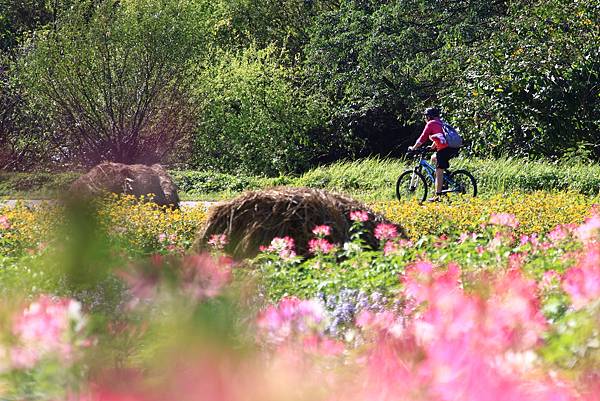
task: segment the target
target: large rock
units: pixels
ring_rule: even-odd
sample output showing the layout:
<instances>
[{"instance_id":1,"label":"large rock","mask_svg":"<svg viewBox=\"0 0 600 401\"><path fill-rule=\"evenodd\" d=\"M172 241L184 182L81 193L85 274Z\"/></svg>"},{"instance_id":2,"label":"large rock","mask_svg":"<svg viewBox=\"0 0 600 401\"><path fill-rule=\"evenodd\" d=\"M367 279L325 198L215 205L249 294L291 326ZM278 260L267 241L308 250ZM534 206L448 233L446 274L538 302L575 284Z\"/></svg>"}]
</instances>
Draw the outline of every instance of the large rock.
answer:
<instances>
[{"instance_id":1,"label":"large rock","mask_svg":"<svg viewBox=\"0 0 600 401\"><path fill-rule=\"evenodd\" d=\"M163 167L157 164L150 166L139 164L128 165L119 163L106 162L96 166L76 180L70 187L69 193L74 196L87 198L94 197L106 192L139 196L151 194L149 200L161 206L179 207L179 198L176 186L171 178Z\"/></svg>"},{"instance_id":2,"label":"large rock","mask_svg":"<svg viewBox=\"0 0 600 401\"><path fill-rule=\"evenodd\" d=\"M350 239L350 228L353 223L350 219L350 211L365 210L369 215L369 220L363 224L366 228L363 240L375 249L379 244L373 233L375 226L382 222L392 224L382 216L372 211L364 204L348 197L318 189L281 187L265 190L247 192L232 200L219 203L211 208L206 222L199 234L194 246L196 252L206 248L208 242L213 235L225 234L229 242L224 250L237 259L256 256L261 245L268 245L274 237L291 236L295 241L297 254L308 256L308 241L314 237L313 228L318 225L329 225L332 229L330 240L335 243L344 243ZM401 236L406 238L405 231L396 225Z\"/></svg>"}]
</instances>

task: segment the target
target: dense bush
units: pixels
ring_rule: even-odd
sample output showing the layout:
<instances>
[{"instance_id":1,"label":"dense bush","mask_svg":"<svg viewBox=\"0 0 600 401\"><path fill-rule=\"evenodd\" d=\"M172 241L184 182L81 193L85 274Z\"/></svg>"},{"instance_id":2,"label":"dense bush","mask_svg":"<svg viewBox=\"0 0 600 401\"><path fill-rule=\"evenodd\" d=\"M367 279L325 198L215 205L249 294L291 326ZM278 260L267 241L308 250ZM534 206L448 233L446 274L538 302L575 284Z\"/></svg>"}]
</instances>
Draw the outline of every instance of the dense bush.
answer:
<instances>
[{"instance_id":1,"label":"dense bush","mask_svg":"<svg viewBox=\"0 0 600 401\"><path fill-rule=\"evenodd\" d=\"M321 15L311 31L311 39L305 50L310 83L334 100L335 129L361 141L355 151L362 155L374 154L387 155L398 145L406 147L414 141L416 133L422 128L421 113L424 105L439 102L443 91L455 89L466 58L461 52L466 47L484 46L492 21L506 13L505 1L438 1L422 0L398 2L356 1L341 1L339 8Z\"/></svg>"},{"instance_id":2,"label":"dense bush","mask_svg":"<svg viewBox=\"0 0 600 401\"><path fill-rule=\"evenodd\" d=\"M77 162L87 165L94 165L104 160L130 163L135 162L152 163L166 158L178 143L181 151L187 144L181 141L194 129L194 116L189 94L188 63L202 53L202 37L199 33L201 12L193 1L149 1L115 3L111 1L103 1L98 4L84 2L74 5L70 12L53 25L37 30L14 67L16 76L25 86L31 102L46 112L53 148L48 150L56 161Z\"/></svg>"},{"instance_id":3,"label":"dense bush","mask_svg":"<svg viewBox=\"0 0 600 401\"><path fill-rule=\"evenodd\" d=\"M512 155L546 155L554 158L572 156L600 156L596 134L600 129L600 55L598 22L600 18L600 5L597 1L569 2L547 0L535 2L531 5L518 2L511 8L510 15L494 24L493 31L482 47L471 49L472 55L461 65L464 69L457 86L445 91L443 98L453 116L472 141L473 149L480 154L503 155L510 151Z\"/></svg>"},{"instance_id":4,"label":"dense bush","mask_svg":"<svg viewBox=\"0 0 600 401\"><path fill-rule=\"evenodd\" d=\"M325 143L310 134L325 123L327 116L326 99L304 93L293 85L299 71L282 65L276 56L276 48L258 49L251 47L241 52L216 54L214 64L207 66L200 76L196 95L199 101L200 125L195 142L192 163L195 167L237 173L275 175L279 173L307 170L314 153L318 153Z\"/></svg>"}]
</instances>

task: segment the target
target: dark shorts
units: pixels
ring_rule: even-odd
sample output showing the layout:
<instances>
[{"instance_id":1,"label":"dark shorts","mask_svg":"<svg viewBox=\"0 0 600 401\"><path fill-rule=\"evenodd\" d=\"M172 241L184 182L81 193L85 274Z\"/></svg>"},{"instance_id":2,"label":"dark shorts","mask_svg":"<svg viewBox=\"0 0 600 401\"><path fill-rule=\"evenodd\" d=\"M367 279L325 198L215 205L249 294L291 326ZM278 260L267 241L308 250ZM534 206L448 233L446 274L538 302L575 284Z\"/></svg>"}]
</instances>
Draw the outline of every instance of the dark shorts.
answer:
<instances>
[{"instance_id":1,"label":"dark shorts","mask_svg":"<svg viewBox=\"0 0 600 401\"><path fill-rule=\"evenodd\" d=\"M445 169L449 169L449 160L454 157L458 155L460 149L456 148L452 148L448 147L436 152L437 168Z\"/></svg>"}]
</instances>

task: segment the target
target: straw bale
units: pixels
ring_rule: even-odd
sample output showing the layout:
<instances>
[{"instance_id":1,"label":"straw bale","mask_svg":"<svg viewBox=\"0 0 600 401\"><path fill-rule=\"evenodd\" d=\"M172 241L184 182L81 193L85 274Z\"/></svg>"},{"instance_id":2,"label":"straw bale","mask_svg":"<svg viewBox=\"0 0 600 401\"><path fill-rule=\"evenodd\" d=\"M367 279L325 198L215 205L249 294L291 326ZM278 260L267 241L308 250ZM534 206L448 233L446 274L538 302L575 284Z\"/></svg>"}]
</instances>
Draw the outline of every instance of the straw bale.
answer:
<instances>
[{"instance_id":1,"label":"straw bale","mask_svg":"<svg viewBox=\"0 0 600 401\"><path fill-rule=\"evenodd\" d=\"M259 245L268 246L273 238L288 236L294 239L296 246L296 252L300 255L308 256L308 241L315 236L311 230L318 225L330 225L333 233L327 238L334 243L341 244L349 240L352 222L349 218L350 212L356 210L366 211L370 218L365 224L367 233L364 238L369 245L377 248L378 242L373 233L376 224L383 222L393 224L371 210L364 204L346 196L312 188L279 187L266 190L247 192L232 200L219 203L211 208L205 224L201 230L194 246L197 251L203 249L213 234L226 234L229 241L225 251L237 259L252 257L258 253ZM397 226L402 236L407 237L403 230Z\"/></svg>"},{"instance_id":2,"label":"straw bale","mask_svg":"<svg viewBox=\"0 0 600 401\"><path fill-rule=\"evenodd\" d=\"M128 165L119 163L106 162L96 166L76 180L69 189L69 196L84 199L99 196L106 192L134 195L138 197L150 195L149 200L161 206L179 207L179 198L176 185L163 167L158 164L150 166L139 164Z\"/></svg>"}]
</instances>

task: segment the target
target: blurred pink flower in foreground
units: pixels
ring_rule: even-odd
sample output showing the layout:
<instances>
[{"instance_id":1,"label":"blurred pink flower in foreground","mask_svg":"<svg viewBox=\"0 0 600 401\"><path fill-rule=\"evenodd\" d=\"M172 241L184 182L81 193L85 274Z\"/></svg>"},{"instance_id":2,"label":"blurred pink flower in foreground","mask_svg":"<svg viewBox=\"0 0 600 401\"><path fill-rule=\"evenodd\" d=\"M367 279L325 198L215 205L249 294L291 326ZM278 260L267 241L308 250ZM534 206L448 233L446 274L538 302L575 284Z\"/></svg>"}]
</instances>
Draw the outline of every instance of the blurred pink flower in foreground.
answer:
<instances>
[{"instance_id":1,"label":"blurred pink flower in foreground","mask_svg":"<svg viewBox=\"0 0 600 401\"><path fill-rule=\"evenodd\" d=\"M86 321L81 312L81 304L73 299L63 298L52 298L46 295L42 295L14 318L12 330L17 339L17 344L11 350L11 357L13 365L17 368L32 368L39 360L48 356L55 356L64 363L69 363L74 360L78 347L84 347L90 342L82 337L82 332L85 327Z\"/></svg>"},{"instance_id":2,"label":"blurred pink flower in foreground","mask_svg":"<svg viewBox=\"0 0 600 401\"><path fill-rule=\"evenodd\" d=\"M365 222L369 220L369 216L367 212L359 210L355 210L350 212L350 218L352 221L359 222Z\"/></svg>"},{"instance_id":3,"label":"blurred pink flower in foreground","mask_svg":"<svg viewBox=\"0 0 600 401\"><path fill-rule=\"evenodd\" d=\"M312 231L313 233L319 237L323 237L327 236L331 234L331 227L327 225L318 225L320 226L315 226Z\"/></svg>"},{"instance_id":4,"label":"blurred pink flower in foreground","mask_svg":"<svg viewBox=\"0 0 600 401\"><path fill-rule=\"evenodd\" d=\"M520 225L514 214L504 213L495 213L490 216L490 221L489 219L490 224L510 227L512 228L516 228Z\"/></svg>"},{"instance_id":5,"label":"blurred pink flower in foreground","mask_svg":"<svg viewBox=\"0 0 600 401\"><path fill-rule=\"evenodd\" d=\"M570 295L573 306L578 309L600 298L600 251L596 246L581 255L576 266L570 268L564 273L562 285L563 289Z\"/></svg>"},{"instance_id":6,"label":"blurred pink flower in foreground","mask_svg":"<svg viewBox=\"0 0 600 401\"><path fill-rule=\"evenodd\" d=\"M183 259L181 285L184 292L197 300L214 297L220 294L222 290L232 280L232 271L230 261L226 258L215 259L211 254L201 254L188 256Z\"/></svg>"},{"instance_id":7,"label":"blurred pink flower in foreground","mask_svg":"<svg viewBox=\"0 0 600 401\"><path fill-rule=\"evenodd\" d=\"M404 322L390 313L360 313L356 324L376 341L368 342L363 381L369 384L358 390L355 386L349 390L352 396L339 399L371 399L386 400L409 399L438 400L473 400L550 401L575 399L573 390L567 385L556 380L536 364L535 348L539 346L547 324L540 311L535 282L524 277L519 270L512 270L489 277L483 276L480 284L488 289L481 292L465 292L462 288L459 267L452 264L445 269L435 267L427 262L419 262L407 268L404 280L406 295L420 304Z\"/></svg>"},{"instance_id":8,"label":"blurred pink flower in foreground","mask_svg":"<svg viewBox=\"0 0 600 401\"><path fill-rule=\"evenodd\" d=\"M320 303L310 300L301 300L296 297L286 297L281 299L277 305L272 305L259 314L257 322L260 333L265 336L269 342L280 343L299 335L309 335L319 331L322 322L324 322L326 315L324 308Z\"/></svg>"},{"instance_id":9,"label":"blurred pink flower in foreground","mask_svg":"<svg viewBox=\"0 0 600 401\"><path fill-rule=\"evenodd\" d=\"M384 223L381 223L376 226L374 233L375 237L381 241L390 240L398 237L398 233L396 225Z\"/></svg>"},{"instance_id":10,"label":"blurred pink flower in foreground","mask_svg":"<svg viewBox=\"0 0 600 401\"><path fill-rule=\"evenodd\" d=\"M315 239L311 239L308 244L309 248L309 252L316 254L327 254L333 252L335 249L335 245L331 243L327 240L323 238L317 238Z\"/></svg>"},{"instance_id":11,"label":"blurred pink flower in foreground","mask_svg":"<svg viewBox=\"0 0 600 401\"><path fill-rule=\"evenodd\" d=\"M129 308L135 308L141 301L146 303L154 301L164 288L169 289L168 285L175 285L175 292L179 291L197 301L218 296L225 286L229 284L232 278L232 261L228 256L216 257L208 253L184 256L164 257L160 255L153 255L146 264L136 265L130 269L119 272L118 276L129 286L133 299L128 303Z\"/></svg>"},{"instance_id":12,"label":"blurred pink flower in foreground","mask_svg":"<svg viewBox=\"0 0 600 401\"><path fill-rule=\"evenodd\" d=\"M10 222L7 216L2 215L1 217L0 215L0 228L6 230L10 229L12 227Z\"/></svg>"},{"instance_id":13,"label":"blurred pink flower in foreground","mask_svg":"<svg viewBox=\"0 0 600 401\"><path fill-rule=\"evenodd\" d=\"M580 240L585 243L590 242L597 239L600 232L600 215L594 215L586 220L585 223L580 226L576 229L576 233Z\"/></svg>"}]
</instances>

